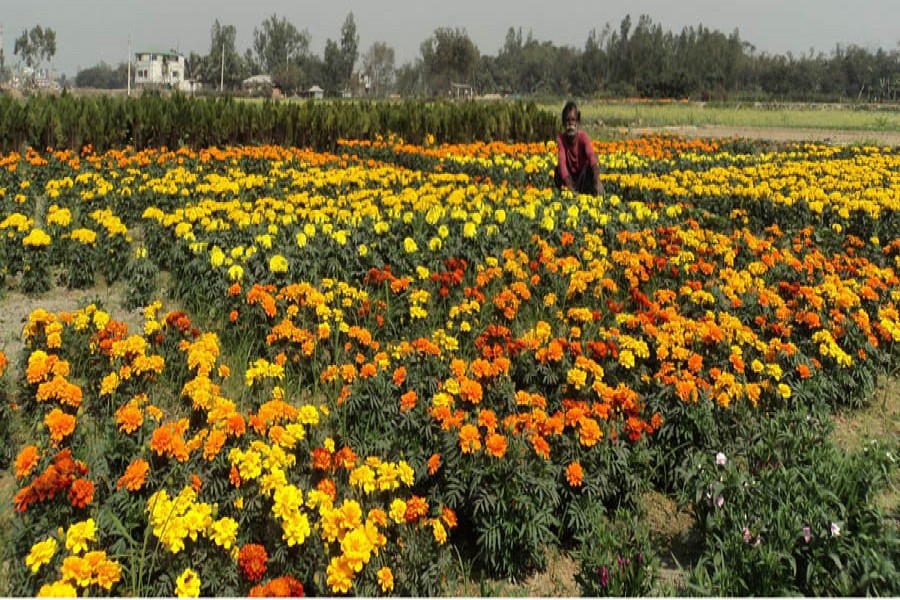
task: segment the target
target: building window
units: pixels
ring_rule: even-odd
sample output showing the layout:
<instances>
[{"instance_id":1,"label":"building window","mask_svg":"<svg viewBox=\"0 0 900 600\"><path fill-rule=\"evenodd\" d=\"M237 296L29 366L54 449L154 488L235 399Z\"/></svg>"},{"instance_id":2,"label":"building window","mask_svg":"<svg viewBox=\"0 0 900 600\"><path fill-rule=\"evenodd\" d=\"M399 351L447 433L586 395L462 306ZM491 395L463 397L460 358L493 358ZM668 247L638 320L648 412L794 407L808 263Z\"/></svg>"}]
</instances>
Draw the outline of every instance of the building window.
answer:
<instances>
[{"instance_id":1,"label":"building window","mask_svg":"<svg viewBox=\"0 0 900 600\"><path fill-rule=\"evenodd\" d=\"M173 71L172 74L172 78L177 79L179 78L179 72L177 71Z\"/></svg>"}]
</instances>

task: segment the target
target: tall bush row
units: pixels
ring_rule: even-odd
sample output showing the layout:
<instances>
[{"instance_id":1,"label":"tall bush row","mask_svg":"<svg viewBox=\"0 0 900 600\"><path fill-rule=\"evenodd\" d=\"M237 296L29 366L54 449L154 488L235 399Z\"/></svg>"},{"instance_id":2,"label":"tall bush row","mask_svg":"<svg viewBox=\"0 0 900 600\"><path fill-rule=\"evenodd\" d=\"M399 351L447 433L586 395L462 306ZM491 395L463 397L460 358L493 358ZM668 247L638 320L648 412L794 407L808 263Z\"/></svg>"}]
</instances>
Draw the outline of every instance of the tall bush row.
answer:
<instances>
[{"instance_id":1,"label":"tall bush row","mask_svg":"<svg viewBox=\"0 0 900 600\"><path fill-rule=\"evenodd\" d=\"M0 95L0 151L20 151L28 147L79 150L88 144L98 151L129 146L138 149L164 146L171 148L186 146L193 148L251 144L271 144L333 150L340 138L369 139L392 134L418 144L430 133L439 142L505 141L524 142L551 139L557 129L555 116L529 102L426 102L407 100L392 102L352 101L244 101L230 97L198 98L181 95L144 94L137 97L118 98L113 96L79 97L64 93L58 96L33 96L24 100Z\"/></svg>"}]
</instances>

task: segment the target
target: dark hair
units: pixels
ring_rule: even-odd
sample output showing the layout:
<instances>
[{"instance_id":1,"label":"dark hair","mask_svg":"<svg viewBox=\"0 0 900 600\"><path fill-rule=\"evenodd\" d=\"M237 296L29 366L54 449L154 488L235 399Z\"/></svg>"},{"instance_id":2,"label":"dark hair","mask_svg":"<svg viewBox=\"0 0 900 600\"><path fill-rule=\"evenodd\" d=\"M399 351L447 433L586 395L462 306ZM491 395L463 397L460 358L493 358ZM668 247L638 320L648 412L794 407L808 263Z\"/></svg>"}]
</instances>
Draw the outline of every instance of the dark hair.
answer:
<instances>
[{"instance_id":1,"label":"dark hair","mask_svg":"<svg viewBox=\"0 0 900 600\"><path fill-rule=\"evenodd\" d=\"M567 101L563 108L562 113L562 120L564 124L565 122L566 116L570 111L574 109L576 113L576 118L579 124L581 120L581 114L579 109L574 101L570 100L571 101Z\"/></svg>"}]
</instances>

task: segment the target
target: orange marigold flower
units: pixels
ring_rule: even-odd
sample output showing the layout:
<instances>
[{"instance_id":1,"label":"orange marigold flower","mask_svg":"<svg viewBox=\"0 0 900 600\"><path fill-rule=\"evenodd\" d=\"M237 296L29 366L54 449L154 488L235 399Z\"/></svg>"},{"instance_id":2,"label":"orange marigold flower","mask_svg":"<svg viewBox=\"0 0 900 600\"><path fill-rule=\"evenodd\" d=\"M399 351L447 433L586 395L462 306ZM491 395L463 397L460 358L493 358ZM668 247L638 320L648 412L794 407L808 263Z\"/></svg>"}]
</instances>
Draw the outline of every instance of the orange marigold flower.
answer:
<instances>
[{"instance_id":1,"label":"orange marigold flower","mask_svg":"<svg viewBox=\"0 0 900 600\"><path fill-rule=\"evenodd\" d=\"M597 421L591 418L585 417L579 421L579 440L582 445L589 447L596 445L598 441L602 438L603 434Z\"/></svg>"},{"instance_id":2,"label":"orange marigold flower","mask_svg":"<svg viewBox=\"0 0 900 600\"><path fill-rule=\"evenodd\" d=\"M495 412L489 409L484 409L479 411L478 416L478 425L484 427L489 431L494 431L497 426L497 418Z\"/></svg>"},{"instance_id":3,"label":"orange marigold flower","mask_svg":"<svg viewBox=\"0 0 900 600\"><path fill-rule=\"evenodd\" d=\"M132 461L126 469L125 473L117 482L117 489L121 489L123 486L129 491L135 492L141 489L144 485L145 479L150 467L148 462L144 458L139 458Z\"/></svg>"},{"instance_id":4,"label":"orange marigold flower","mask_svg":"<svg viewBox=\"0 0 900 600\"><path fill-rule=\"evenodd\" d=\"M320 480L316 487L319 491L327 495L333 503L336 499L336 487L335 483L332 479L327 478Z\"/></svg>"},{"instance_id":5,"label":"orange marigold flower","mask_svg":"<svg viewBox=\"0 0 900 600\"><path fill-rule=\"evenodd\" d=\"M351 469L356 466L357 458L356 453L348 446L344 446L334 454L334 462L336 466L342 466L346 469Z\"/></svg>"},{"instance_id":6,"label":"orange marigold flower","mask_svg":"<svg viewBox=\"0 0 900 600\"><path fill-rule=\"evenodd\" d=\"M486 453L496 458L501 458L504 456L507 449L507 440L503 435L496 433L490 433L485 440Z\"/></svg>"},{"instance_id":7,"label":"orange marigold flower","mask_svg":"<svg viewBox=\"0 0 900 600\"><path fill-rule=\"evenodd\" d=\"M798 373L802 379L807 379L811 377L812 373L809 367L804 364L800 364L797 368Z\"/></svg>"},{"instance_id":8,"label":"orange marigold flower","mask_svg":"<svg viewBox=\"0 0 900 600\"><path fill-rule=\"evenodd\" d=\"M219 453L227 440L227 437L225 432L219 429L213 429L206 438L203 449L203 458L208 461L212 461Z\"/></svg>"},{"instance_id":9,"label":"orange marigold flower","mask_svg":"<svg viewBox=\"0 0 900 600\"><path fill-rule=\"evenodd\" d=\"M407 370L404 366L400 366L394 371L392 380L395 386L399 386L403 384L407 376Z\"/></svg>"},{"instance_id":10,"label":"orange marigold flower","mask_svg":"<svg viewBox=\"0 0 900 600\"><path fill-rule=\"evenodd\" d=\"M417 394L414 390L410 390L401 395L400 401L400 408L401 412L407 412L415 408L417 401Z\"/></svg>"},{"instance_id":11,"label":"orange marigold flower","mask_svg":"<svg viewBox=\"0 0 900 600\"><path fill-rule=\"evenodd\" d=\"M533 435L531 438L531 442L534 449L537 455L545 459L549 459L550 448L549 444L545 438L539 435Z\"/></svg>"},{"instance_id":12,"label":"orange marigold flower","mask_svg":"<svg viewBox=\"0 0 900 600\"><path fill-rule=\"evenodd\" d=\"M40 455L35 445L28 445L21 450L17 456L15 464L16 474L16 479L22 479L28 476L32 471L39 461Z\"/></svg>"},{"instance_id":13,"label":"orange marigold flower","mask_svg":"<svg viewBox=\"0 0 900 600\"><path fill-rule=\"evenodd\" d=\"M193 492L199 493L202 487L202 482L200 478L196 473L192 473L190 478L191 482L190 481L191 488L195 491Z\"/></svg>"},{"instance_id":14,"label":"orange marigold flower","mask_svg":"<svg viewBox=\"0 0 900 600\"><path fill-rule=\"evenodd\" d=\"M94 494L94 484L86 479L80 478L73 481L69 491L69 499L72 506L78 508L83 508L92 502Z\"/></svg>"},{"instance_id":15,"label":"orange marigold flower","mask_svg":"<svg viewBox=\"0 0 900 600\"><path fill-rule=\"evenodd\" d=\"M450 507L446 506L441 506L441 518L446 525L450 529L455 529L458 525L458 520L456 514Z\"/></svg>"},{"instance_id":16,"label":"orange marigold flower","mask_svg":"<svg viewBox=\"0 0 900 600\"><path fill-rule=\"evenodd\" d=\"M56 408L45 417L44 422L50 432L52 442L54 446L58 445L63 439L73 433L76 422L75 416L64 413L61 409Z\"/></svg>"},{"instance_id":17,"label":"orange marigold flower","mask_svg":"<svg viewBox=\"0 0 900 600\"><path fill-rule=\"evenodd\" d=\"M459 438L461 449L464 454L467 454L477 452L481 447L480 434L476 426L470 424L466 424L460 429Z\"/></svg>"},{"instance_id":18,"label":"orange marigold flower","mask_svg":"<svg viewBox=\"0 0 900 600\"><path fill-rule=\"evenodd\" d=\"M286 575L273 579L269 583L262 585L258 585L251 588L248 595L250 597L303 597L304 593L304 589L302 583L292 576Z\"/></svg>"},{"instance_id":19,"label":"orange marigold flower","mask_svg":"<svg viewBox=\"0 0 900 600\"><path fill-rule=\"evenodd\" d=\"M466 378L462 378L460 382L460 391L459 393L461 398L474 404L477 404L481 402L483 395L482 385L477 380Z\"/></svg>"},{"instance_id":20,"label":"orange marigold flower","mask_svg":"<svg viewBox=\"0 0 900 600\"><path fill-rule=\"evenodd\" d=\"M119 431L127 434L131 434L143 424L143 413L137 404L133 402L129 402L118 409L116 413L117 424L119 425Z\"/></svg>"},{"instance_id":21,"label":"orange marigold flower","mask_svg":"<svg viewBox=\"0 0 900 600\"><path fill-rule=\"evenodd\" d=\"M566 471L566 477L568 484L572 487L580 487L583 483L583 471L582 467L578 461L575 461L567 466Z\"/></svg>"},{"instance_id":22,"label":"orange marigold flower","mask_svg":"<svg viewBox=\"0 0 900 600\"><path fill-rule=\"evenodd\" d=\"M245 545L240 549L238 557L238 564L241 572L247 580L254 583L261 580L266 571L266 565L268 557L265 547L259 544L250 543Z\"/></svg>"},{"instance_id":23,"label":"orange marigold flower","mask_svg":"<svg viewBox=\"0 0 900 600\"><path fill-rule=\"evenodd\" d=\"M238 468L232 465L229 475L229 481L235 488L240 488L242 484L242 480L239 473Z\"/></svg>"},{"instance_id":24,"label":"orange marigold flower","mask_svg":"<svg viewBox=\"0 0 900 600\"><path fill-rule=\"evenodd\" d=\"M238 438L243 436L246 431L246 423L242 414L238 412L232 412L227 416L225 424L225 431L227 434Z\"/></svg>"},{"instance_id":25,"label":"orange marigold flower","mask_svg":"<svg viewBox=\"0 0 900 600\"><path fill-rule=\"evenodd\" d=\"M432 454L427 463L428 471L429 475L434 475L440 467L441 463L441 459L440 454L436 453Z\"/></svg>"}]
</instances>

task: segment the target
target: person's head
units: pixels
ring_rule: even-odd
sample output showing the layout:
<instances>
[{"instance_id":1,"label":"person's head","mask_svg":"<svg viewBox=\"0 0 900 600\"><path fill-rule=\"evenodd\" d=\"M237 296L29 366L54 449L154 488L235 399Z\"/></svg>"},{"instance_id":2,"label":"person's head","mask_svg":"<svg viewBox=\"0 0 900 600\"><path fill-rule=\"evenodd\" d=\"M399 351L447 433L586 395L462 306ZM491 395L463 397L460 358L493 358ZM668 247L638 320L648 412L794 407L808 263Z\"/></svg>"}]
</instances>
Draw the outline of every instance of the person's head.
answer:
<instances>
[{"instance_id":1,"label":"person's head","mask_svg":"<svg viewBox=\"0 0 900 600\"><path fill-rule=\"evenodd\" d=\"M581 117L580 112L575 102L570 100L564 106L562 112L562 122L566 135L573 137L576 135L580 122Z\"/></svg>"}]
</instances>

